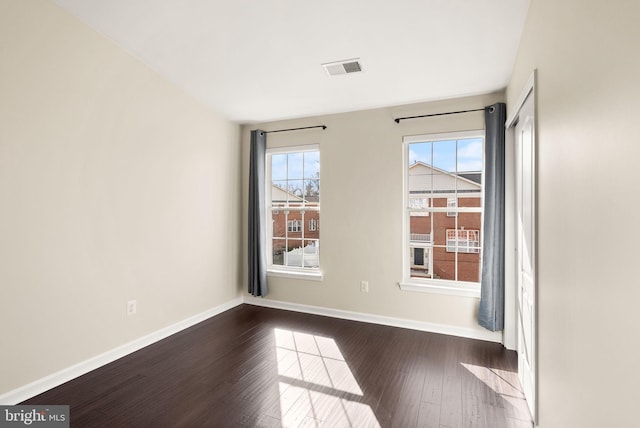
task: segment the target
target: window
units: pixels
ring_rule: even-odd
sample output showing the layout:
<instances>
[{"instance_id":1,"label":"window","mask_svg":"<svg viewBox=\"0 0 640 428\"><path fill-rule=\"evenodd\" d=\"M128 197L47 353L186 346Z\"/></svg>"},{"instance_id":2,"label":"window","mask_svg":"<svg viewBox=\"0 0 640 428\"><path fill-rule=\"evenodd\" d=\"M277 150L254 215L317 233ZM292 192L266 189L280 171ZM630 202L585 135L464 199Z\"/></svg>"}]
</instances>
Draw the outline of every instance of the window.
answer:
<instances>
[{"instance_id":1,"label":"window","mask_svg":"<svg viewBox=\"0 0 640 428\"><path fill-rule=\"evenodd\" d=\"M299 232L301 231L300 220L288 220L287 223L287 231L290 232Z\"/></svg>"},{"instance_id":2,"label":"window","mask_svg":"<svg viewBox=\"0 0 640 428\"><path fill-rule=\"evenodd\" d=\"M271 222L268 222L268 251L267 255L269 272L283 274L320 275L320 244L319 229L320 207L320 159L318 145L303 146L281 149L267 149L267 211L271 217Z\"/></svg>"},{"instance_id":3,"label":"window","mask_svg":"<svg viewBox=\"0 0 640 428\"><path fill-rule=\"evenodd\" d=\"M454 198L448 198L447 201L447 207L450 208L456 208L457 206L457 200ZM447 211L447 216L450 217L455 217L457 214L457 212L455 211Z\"/></svg>"},{"instance_id":4,"label":"window","mask_svg":"<svg viewBox=\"0 0 640 428\"><path fill-rule=\"evenodd\" d=\"M480 238L482 226L483 164L484 130L446 134L405 137L404 142L405 157L404 168L404 271L403 288L445 291L473 295L478 294L481 275L481 261L482 251Z\"/></svg>"},{"instance_id":5,"label":"window","mask_svg":"<svg viewBox=\"0 0 640 428\"><path fill-rule=\"evenodd\" d=\"M474 253L479 253L480 245L479 234L479 230L457 230L447 229L447 252Z\"/></svg>"},{"instance_id":6,"label":"window","mask_svg":"<svg viewBox=\"0 0 640 428\"><path fill-rule=\"evenodd\" d=\"M419 209L428 208L429 204L428 202L428 198L422 197L416 197L412 196L411 198L410 196L409 204L410 208L415 208Z\"/></svg>"},{"instance_id":7,"label":"window","mask_svg":"<svg viewBox=\"0 0 640 428\"><path fill-rule=\"evenodd\" d=\"M429 206L429 199L423 196L411 196L409 200L409 207L412 208L417 209L421 209L428 208ZM428 216L429 212L424 210L419 213L424 216Z\"/></svg>"}]
</instances>

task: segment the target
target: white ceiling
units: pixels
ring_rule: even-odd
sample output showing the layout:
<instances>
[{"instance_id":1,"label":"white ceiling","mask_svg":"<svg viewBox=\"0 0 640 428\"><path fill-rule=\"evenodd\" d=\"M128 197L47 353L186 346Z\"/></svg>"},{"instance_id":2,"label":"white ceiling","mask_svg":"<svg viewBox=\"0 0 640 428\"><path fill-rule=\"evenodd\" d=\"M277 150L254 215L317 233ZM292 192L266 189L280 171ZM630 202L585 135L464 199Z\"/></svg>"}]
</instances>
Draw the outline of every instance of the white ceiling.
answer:
<instances>
[{"instance_id":1,"label":"white ceiling","mask_svg":"<svg viewBox=\"0 0 640 428\"><path fill-rule=\"evenodd\" d=\"M182 0L53 0L96 30L111 39L162 75L231 120L246 123L341 112L485 93L505 88L512 70L529 0ZM328 77L321 63L360 57L364 73Z\"/></svg>"}]
</instances>

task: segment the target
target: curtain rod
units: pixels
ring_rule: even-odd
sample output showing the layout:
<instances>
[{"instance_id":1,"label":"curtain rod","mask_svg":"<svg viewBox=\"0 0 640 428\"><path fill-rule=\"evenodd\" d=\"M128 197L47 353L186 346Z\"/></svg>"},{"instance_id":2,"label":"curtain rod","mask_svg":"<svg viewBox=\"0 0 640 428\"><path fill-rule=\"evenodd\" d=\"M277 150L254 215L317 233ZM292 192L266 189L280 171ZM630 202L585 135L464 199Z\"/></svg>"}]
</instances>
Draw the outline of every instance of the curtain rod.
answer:
<instances>
[{"instance_id":1,"label":"curtain rod","mask_svg":"<svg viewBox=\"0 0 640 428\"><path fill-rule=\"evenodd\" d=\"M450 112L438 113L422 115L406 117L402 117L394 119L395 122L398 123L402 120L412 119L446 115L457 114L472 112L480 111L484 111L486 109L482 108L480 109L475 109L458 111Z\"/></svg>"},{"instance_id":2,"label":"curtain rod","mask_svg":"<svg viewBox=\"0 0 640 428\"><path fill-rule=\"evenodd\" d=\"M309 129L317 128L321 128L324 130L328 127L324 125L317 125L319 126L314 126L295 128L285 129L269 131L264 131L265 134L271 133L284 132Z\"/></svg>"}]
</instances>

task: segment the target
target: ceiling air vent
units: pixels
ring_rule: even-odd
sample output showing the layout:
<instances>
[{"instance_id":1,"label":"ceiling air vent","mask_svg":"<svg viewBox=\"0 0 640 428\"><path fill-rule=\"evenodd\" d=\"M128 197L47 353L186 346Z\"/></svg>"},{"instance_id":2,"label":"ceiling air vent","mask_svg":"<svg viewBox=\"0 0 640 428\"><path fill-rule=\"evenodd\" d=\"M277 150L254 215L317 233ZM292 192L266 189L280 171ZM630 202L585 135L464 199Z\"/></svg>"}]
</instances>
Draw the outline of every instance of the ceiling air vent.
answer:
<instances>
[{"instance_id":1,"label":"ceiling air vent","mask_svg":"<svg viewBox=\"0 0 640 428\"><path fill-rule=\"evenodd\" d=\"M347 60L334 62L322 64L322 65L330 76L340 75L361 72L362 68L358 58Z\"/></svg>"}]
</instances>

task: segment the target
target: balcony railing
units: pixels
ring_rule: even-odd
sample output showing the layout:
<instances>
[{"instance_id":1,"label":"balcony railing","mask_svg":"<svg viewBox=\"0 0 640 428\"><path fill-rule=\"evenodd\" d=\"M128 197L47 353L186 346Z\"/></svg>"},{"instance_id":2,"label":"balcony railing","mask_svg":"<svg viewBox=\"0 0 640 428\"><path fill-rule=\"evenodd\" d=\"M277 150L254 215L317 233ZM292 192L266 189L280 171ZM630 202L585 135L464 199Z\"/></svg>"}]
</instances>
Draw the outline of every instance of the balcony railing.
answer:
<instances>
[{"instance_id":1,"label":"balcony railing","mask_svg":"<svg viewBox=\"0 0 640 428\"><path fill-rule=\"evenodd\" d=\"M415 242L432 242L431 235L432 234L425 234L411 233L410 236L410 241Z\"/></svg>"},{"instance_id":2,"label":"balcony railing","mask_svg":"<svg viewBox=\"0 0 640 428\"><path fill-rule=\"evenodd\" d=\"M480 243L479 230L465 230L447 229L447 245L446 250L447 252L470 253L480 253Z\"/></svg>"}]
</instances>

